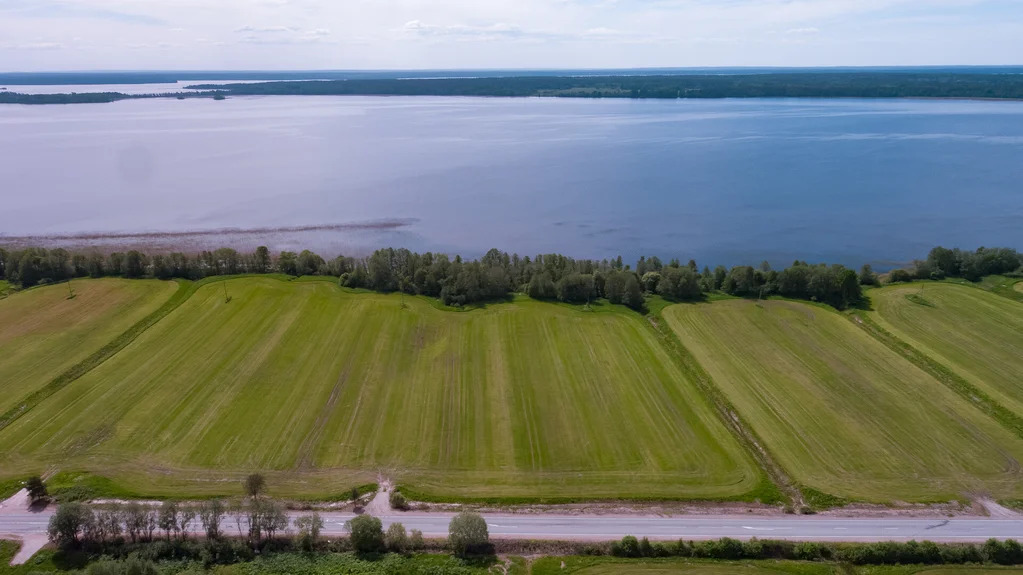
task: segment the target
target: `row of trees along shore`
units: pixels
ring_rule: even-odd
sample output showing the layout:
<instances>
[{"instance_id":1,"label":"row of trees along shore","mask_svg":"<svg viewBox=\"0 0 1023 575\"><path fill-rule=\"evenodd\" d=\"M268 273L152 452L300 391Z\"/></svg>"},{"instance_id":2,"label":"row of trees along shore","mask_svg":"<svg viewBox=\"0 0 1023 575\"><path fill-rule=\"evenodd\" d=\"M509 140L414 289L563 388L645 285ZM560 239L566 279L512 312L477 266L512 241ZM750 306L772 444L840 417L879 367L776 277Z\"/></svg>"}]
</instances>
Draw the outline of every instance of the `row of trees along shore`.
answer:
<instances>
[{"instance_id":1,"label":"row of trees along shore","mask_svg":"<svg viewBox=\"0 0 1023 575\"><path fill-rule=\"evenodd\" d=\"M98 252L74 252L63 249L28 248L9 251L0 248L0 277L24 288L81 277L174 278L198 279L221 275L281 273L294 276L313 275L337 277L341 286L388 292L400 292L437 297L447 305L457 306L506 298L517 291L538 299L584 304L599 298L642 310L646 294L658 294L675 301L701 299L706 293L720 292L743 297L766 297L772 295L822 302L841 309L862 300L861 286L880 284L879 276L866 264L858 272L838 264L810 264L801 260L782 270L774 270L766 261L756 267L748 266L702 268L693 259L684 264L676 258L666 264L657 257L641 257L634 267L623 264L622 257L601 260L577 259L554 253L525 258L492 249L477 261L428 252L420 254L404 249L382 249L365 258L341 256L328 260L310 251L272 253L264 246L249 254L226 248L189 255L182 252L147 254L135 250L105 254ZM1013 248L980 248L974 251L935 247L925 260L916 260L909 269L897 269L888 274L889 282L960 277L973 281L991 274L1020 273L1023 256Z\"/></svg>"}]
</instances>

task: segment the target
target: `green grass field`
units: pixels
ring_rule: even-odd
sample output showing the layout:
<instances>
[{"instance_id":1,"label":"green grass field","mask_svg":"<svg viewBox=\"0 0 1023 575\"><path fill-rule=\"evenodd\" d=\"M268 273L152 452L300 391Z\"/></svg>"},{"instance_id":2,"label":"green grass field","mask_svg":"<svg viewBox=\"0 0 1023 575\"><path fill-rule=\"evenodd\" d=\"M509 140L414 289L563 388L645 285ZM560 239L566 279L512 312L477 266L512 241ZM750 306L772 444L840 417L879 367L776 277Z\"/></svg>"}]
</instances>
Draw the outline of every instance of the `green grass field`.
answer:
<instances>
[{"instance_id":1,"label":"green grass field","mask_svg":"<svg viewBox=\"0 0 1023 575\"><path fill-rule=\"evenodd\" d=\"M264 469L276 495L325 496L377 479L378 472L431 497L602 498L608 497L727 498L744 496L760 486L763 475L668 356L643 318L622 308L601 305L592 312L524 299L463 313L440 311L425 299L406 298L408 309L401 309L397 295L348 294L328 282L286 282L265 277L226 281L231 301L225 304L223 283L207 285L115 356L52 396L0 432L0 468L13 474L54 467L94 472L142 495L236 494L242 474Z\"/></svg>"},{"instance_id":2,"label":"green grass field","mask_svg":"<svg viewBox=\"0 0 1023 575\"><path fill-rule=\"evenodd\" d=\"M793 302L733 300L704 304L670 306L664 310L665 319L787 471L801 484L837 496L877 502L950 500L973 492L1008 498L1023 491L1019 461L1023 460L1023 442L937 381L877 341L840 314L820 306Z\"/></svg>"},{"instance_id":3,"label":"green grass field","mask_svg":"<svg viewBox=\"0 0 1023 575\"><path fill-rule=\"evenodd\" d=\"M533 563L531 573L537 575L575 574L580 575L666 575L670 574L691 575L778 575L783 574L806 575L829 575L835 572L833 565L790 561L716 561L673 558L640 560L605 557L543 557Z\"/></svg>"},{"instance_id":4,"label":"green grass field","mask_svg":"<svg viewBox=\"0 0 1023 575\"><path fill-rule=\"evenodd\" d=\"M1023 415L1023 305L976 288L932 282L887 287L869 292L875 311L871 315L878 324L937 361L949 367L1000 403L1018 414Z\"/></svg>"},{"instance_id":5,"label":"green grass field","mask_svg":"<svg viewBox=\"0 0 1023 575\"><path fill-rule=\"evenodd\" d=\"M157 308L175 292L178 284L153 280L100 279L96 280L74 280L72 284L75 296L70 300L67 284L42 287L24 291L0 300L0 413L6 411L29 393L41 387L65 370L88 356Z\"/></svg>"}]
</instances>

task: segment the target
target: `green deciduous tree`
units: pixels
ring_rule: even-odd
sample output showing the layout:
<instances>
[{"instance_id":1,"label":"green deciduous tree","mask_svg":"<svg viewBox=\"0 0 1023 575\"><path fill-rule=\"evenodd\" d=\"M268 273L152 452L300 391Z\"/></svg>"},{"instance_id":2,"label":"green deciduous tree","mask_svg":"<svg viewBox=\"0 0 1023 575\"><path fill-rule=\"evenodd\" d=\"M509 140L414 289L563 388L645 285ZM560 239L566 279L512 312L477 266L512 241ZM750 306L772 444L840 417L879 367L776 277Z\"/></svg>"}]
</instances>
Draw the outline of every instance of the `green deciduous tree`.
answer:
<instances>
[{"instance_id":1,"label":"green deciduous tree","mask_svg":"<svg viewBox=\"0 0 1023 575\"><path fill-rule=\"evenodd\" d=\"M369 515L359 515L350 520L345 523L345 530L350 533L351 541L355 550L360 553L377 553L385 550L384 534L382 528L382 523L379 519Z\"/></svg>"},{"instance_id":2,"label":"green deciduous tree","mask_svg":"<svg viewBox=\"0 0 1023 575\"><path fill-rule=\"evenodd\" d=\"M47 533L50 541L61 547L70 547L78 545L83 533L90 528L95 519L92 510L82 503L74 502L60 505L49 521Z\"/></svg>"},{"instance_id":3,"label":"green deciduous tree","mask_svg":"<svg viewBox=\"0 0 1023 575\"><path fill-rule=\"evenodd\" d=\"M462 556L488 553L489 536L487 524L481 515L471 512L461 512L453 518L449 524L449 544L456 555Z\"/></svg>"}]
</instances>

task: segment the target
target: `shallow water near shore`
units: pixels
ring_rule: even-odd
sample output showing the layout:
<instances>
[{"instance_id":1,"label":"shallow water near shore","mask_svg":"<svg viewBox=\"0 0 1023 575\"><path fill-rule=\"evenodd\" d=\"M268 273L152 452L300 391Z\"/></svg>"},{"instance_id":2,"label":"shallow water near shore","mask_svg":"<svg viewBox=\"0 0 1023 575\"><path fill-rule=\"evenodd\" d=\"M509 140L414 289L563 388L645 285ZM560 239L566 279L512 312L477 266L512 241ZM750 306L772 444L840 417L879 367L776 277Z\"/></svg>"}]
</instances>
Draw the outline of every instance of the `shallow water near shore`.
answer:
<instances>
[{"instance_id":1,"label":"shallow water near shore","mask_svg":"<svg viewBox=\"0 0 1023 575\"><path fill-rule=\"evenodd\" d=\"M84 233L89 236L47 240L52 243L103 245L133 243L163 249L185 241L173 235L105 237L105 233L202 231L184 243L190 247L230 244L246 249L265 242L277 249L310 247L329 257L388 245L480 255L492 246L526 255L556 251L579 257L637 257L642 254L695 259L701 264L788 263L795 259L889 266L925 255L932 245L1023 247L1023 102L875 100L752 100L664 101L403 97L253 97L222 101L161 99L64 106L0 106L0 234L8 237Z\"/></svg>"}]
</instances>

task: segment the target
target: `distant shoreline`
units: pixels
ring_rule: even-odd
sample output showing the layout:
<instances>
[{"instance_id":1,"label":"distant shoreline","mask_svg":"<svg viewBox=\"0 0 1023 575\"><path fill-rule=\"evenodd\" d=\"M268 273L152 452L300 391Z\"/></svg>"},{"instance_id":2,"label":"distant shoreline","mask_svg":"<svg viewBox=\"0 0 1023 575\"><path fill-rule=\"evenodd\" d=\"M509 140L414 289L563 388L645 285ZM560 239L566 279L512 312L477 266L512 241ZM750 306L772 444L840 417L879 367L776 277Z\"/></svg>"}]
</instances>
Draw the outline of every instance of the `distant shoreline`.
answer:
<instances>
[{"instance_id":1,"label":"distant shoreline","mask_svg":"<svg viewBox=\"0 0 1023 575\"><path fill-rule=\"evenodd\" d=\"M116 92L25 94L9 89L0 92L0 103L37 105L50 104L105 103L133 99L170 98L182 99L201 98L222 99L233 96L315 95L334 96L418 96L521 97L644 99L676 100L681 99L892 99L1014 101L1023 100L1023 73L964 71L790 71L722 74L711 74L515 76L323 79L281 80L259 82L189 85L186 92L135 94Z\"/></svg>"}]
</instances>

